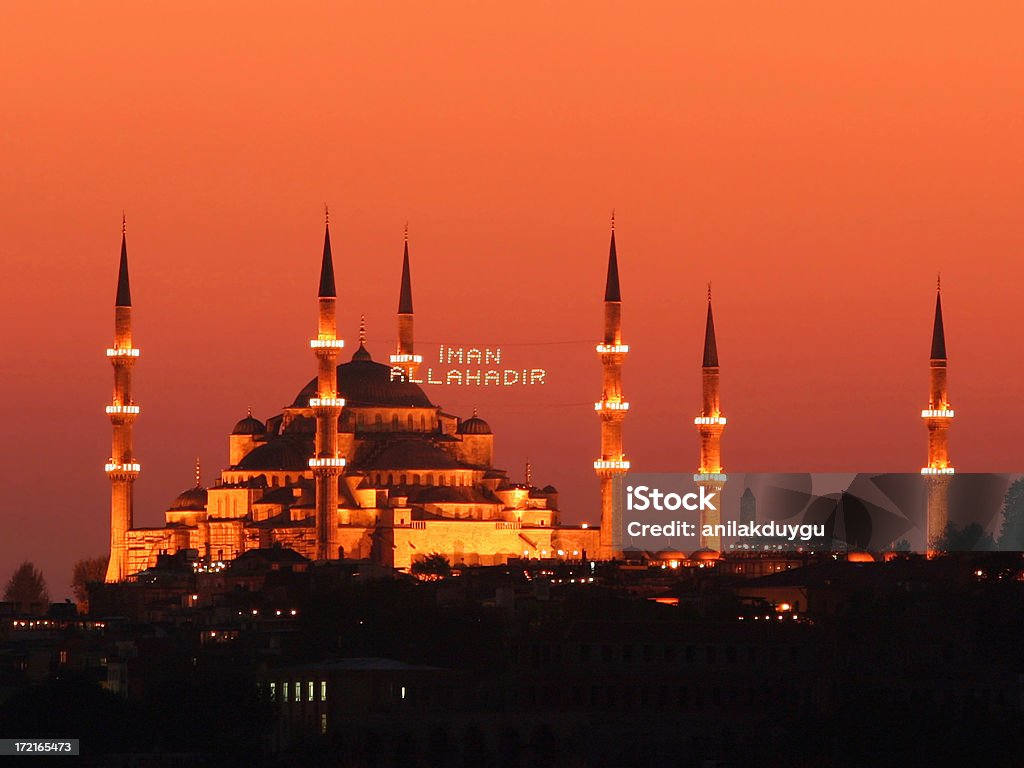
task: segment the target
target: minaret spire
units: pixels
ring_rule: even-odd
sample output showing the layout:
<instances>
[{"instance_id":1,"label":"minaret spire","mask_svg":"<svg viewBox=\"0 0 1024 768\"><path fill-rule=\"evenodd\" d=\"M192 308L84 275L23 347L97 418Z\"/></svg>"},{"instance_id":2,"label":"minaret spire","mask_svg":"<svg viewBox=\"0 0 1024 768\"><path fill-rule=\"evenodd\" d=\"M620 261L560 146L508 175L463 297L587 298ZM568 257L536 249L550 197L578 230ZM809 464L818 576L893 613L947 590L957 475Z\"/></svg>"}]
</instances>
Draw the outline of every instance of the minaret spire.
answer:
<instances>
[{"instance_id":1,"label":"minaret spire","mask_svg":"<svg viewBox=\"0 0 1024 768\"><path fill-rule=\"evenodd\" d=\"M329 213L325 205L325 225L324 242L318 296L321 298L332 298L336 297L336 288L329 230Z\"/></svg>"},{"instance_id":2,"label":"minaret spire","mask_svg":"<svg viewBox=\"0 0 1024 768\"><path fill-rule=\"evenodd\" d=\"M712 306L711 284L709 282L707 292L708 303L702 363L702 404L701 415L693 419L700 436L700 465L694 479L700 485L717 494L719 498L727 478L723 471L721 459L721 437L727 421L722 414L720 405L719 362ZM701 509L700 523L701 527L700 544L702 549L721 552L721 536L704 536L705 525L717 526L720 522L720 509Z\"/></svg>"},{"instance_id":3,"label":"minaret spire","mask_svg":"<svg viewBox=\"0 0 1024 768\"><path fill-rule=\"evenodd\" d=\"M339 453L338 438L338 421L345 402L338 394L337 379L337 359L344 342L337 338L336 290L329 232L328 212L325 205L325 237L318 296L318 334L310 343L317 360L317 391L308 403L316 419L315 454L309 461L315 484L315 508L316 558L323 560L340 558L340 534L338 526L338 479L343 471L346 461Z\"/></svg>"},{"instance_id":4,"label":"minaret spire","mask_svg":"<svg viewBox=\"0 0 1024 768\"><path fill-rule=\"evenodd\" d=\"M391 355L392 378L417 383L423 383L416 376L423 357L414 353L414 318L408 232L408 224L406 224L404 233L403 258L397 319L398 340L396 354Z\"/></svg>"},{"instance_id":5,"label":"minaret spire","mask_svg":"<svg viewBox=\"0 0 1024 768\"><path fill-rule=\"evenodd\" d=\"M946 360L946 352L944 328L942 315L941 296L941 275L937 280L937 289L932 338L930 359L935 360Z\"/></svg>"},{"instance_id":6,"label":"minaret spire","mask_svg":"<svg viewBox=\"0 0 1024 768\"><path fill-rule=\"evenodd\" d=\"M613 211L609 255L604 300L604 339L597 347L603 370L602 397L594 406L600 417L601 435L601 457L593 463L600 482L601 497L600 558L614 559L621 554L621 522L616 514L614 502L615 486L630 467L623 454L622 424L629 407L623 396L622 387L622 366L629 347L622 343L621 310L621 296L614 226Z\"/></svg>"},{"instance_id":7,"label":"minaret spire","mask_svg":"<svg viewBox=\"0 0 1024 768\"><path fill-rule=\"evenodd\" d=\"M114 368L114 381L112 401L105 409L112 425L112 448L105 469L111 483L110 534L110 556L105 581L118 582L125 580L134 569L129 561L128 536L133 524L133 486L141 468L133 454L133 425L141 409L134 401L132 391L132 370L140 351L133 346L132 329L132 314L126 240L126 220L122 215L122 235L114 313L115 317L114 344L105 351Z\"/></svg>"}]
</instances>

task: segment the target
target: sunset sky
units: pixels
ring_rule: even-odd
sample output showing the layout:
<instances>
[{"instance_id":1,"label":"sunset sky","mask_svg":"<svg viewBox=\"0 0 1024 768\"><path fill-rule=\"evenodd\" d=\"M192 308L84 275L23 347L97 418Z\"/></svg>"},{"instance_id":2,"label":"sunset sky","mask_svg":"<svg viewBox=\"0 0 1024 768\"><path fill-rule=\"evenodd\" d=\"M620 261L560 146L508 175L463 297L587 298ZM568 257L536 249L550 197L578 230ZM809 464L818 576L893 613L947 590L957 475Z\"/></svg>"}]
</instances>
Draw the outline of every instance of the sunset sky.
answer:
<instances>
[{"instance_id":1,"label":"sunset sky","mask_svg":"<svg viewBox=\"0 0 1024 768\"><path fill-rule=\"evenodd\" d=\"M366 314L370 352L383 361L394 345L403 226L409 221L418 343L429 357L438 343L500 346L511 367L546 367L549 383L541 389L427 388L434 402L464 417L476 406L496 431L497 462L518 479L529 455L536 483L560 488L564 520L596 522L599 368L597 355L610 212L615 209L624 307L627 459L644 472L694 469L706 282L713 281L725 414L725 470L917 470L925 460L927 365L936 275L941 269L954 422L950 435L952 462L965 471L1024 470L1024 358L1019 347L1024 303L1024 7L1010 3L673 2L366 3L7 3L0 18L0 294L3 323L0 581L27 557L43 568L54 598L64 598L74 559L107 552L109 485L102 468L109 454L110 342L122 209L127 215L138 362L136 525L158 525L169 500L191 484L196 453L210 482L227 461L227 434L249 405L263 419L290 402L316 369L310 350L325 201L330 205L342 332L354 350L360 314Z\"/></svg>"}]
</instances>

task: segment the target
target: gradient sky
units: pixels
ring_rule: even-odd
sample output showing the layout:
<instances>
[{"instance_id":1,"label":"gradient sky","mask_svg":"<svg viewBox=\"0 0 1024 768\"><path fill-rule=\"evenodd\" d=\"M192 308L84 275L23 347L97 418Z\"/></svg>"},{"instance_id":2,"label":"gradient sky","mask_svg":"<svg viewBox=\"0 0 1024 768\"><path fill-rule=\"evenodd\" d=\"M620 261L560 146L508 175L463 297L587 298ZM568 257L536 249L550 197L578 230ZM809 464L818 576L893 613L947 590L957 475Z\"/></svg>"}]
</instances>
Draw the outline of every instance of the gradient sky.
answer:
<instances>
[{"instance_id":1,"label":"gradient sky","mask_svg":"<svg viewBox=\"0 0 1024 768\"><path fill-rule=\"evenodd\" d=\"M342 331L351 344L365 312L372 354L382 360L393 346L403 224L410 223L418 339L503 347L509 363L548 368L549 386L527 390L429 388L432 400L464 416L476 405L496 430L497 462L519 477L528 454L538 483L559 486L566 521L596 520L597 356L610 210L616 209L626 339L627 455L638 469L660 471L694 468L705 284L713 280L727 427L723 445L726 470L916 470L924 462L928 348L936 271L942 269L952 405L951 459L965 471L1024 470L1024 355L1020 353L1024 182L1024 7L1012 3L674 2L634 3L310 3L6 4L0 20L0 333L3 342L0 579L27 557L43 567L55 599L66 595L73 560L108 549L107 417L112 375L103 352L110 342L121 211L126 210L136 321L139 479L136 525L157 525L168 502L191 483L193 456L201 454L207 480L226 463L228 431L249 405L263 418L287 405L315 370L307 341L315 327L315 294L324 201L330 204Z\"/></svg>"}]
</instances>

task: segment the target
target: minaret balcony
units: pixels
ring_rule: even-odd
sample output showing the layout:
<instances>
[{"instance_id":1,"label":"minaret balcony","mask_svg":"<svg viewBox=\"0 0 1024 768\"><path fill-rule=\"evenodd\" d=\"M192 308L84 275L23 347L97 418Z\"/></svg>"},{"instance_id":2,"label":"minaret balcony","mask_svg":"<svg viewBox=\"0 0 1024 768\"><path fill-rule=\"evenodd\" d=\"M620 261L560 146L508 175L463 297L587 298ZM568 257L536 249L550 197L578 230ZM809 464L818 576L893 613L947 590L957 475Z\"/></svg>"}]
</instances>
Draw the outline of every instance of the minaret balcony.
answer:
<instances>
[{"instance_id":1,"label":"minaret balcony","mask_svg":"<svg viewBox=\"0 0 1024 768\"><path fill-rule=\"evenodd\" d=\"M954 410L946 408L947 409L924 409L921 413L922 418L939 418L950 419L954 418L955 413Z\"/></svg>"},{"instance_id":2,"label":"minaret balcony","mask_svg":"<svg viewBox=\"0 0 1024 768\"><path fill-rule=\"evenodd\" d=\"M324 457L322 458L313 458L309 459L308 464L309 467L314 469L331 468L344 468L346 465L346 459L339 457Z\"/></svg>"},{"instance_id":3,"label":"minaret balcony","mask_svg":"<svg viewBox=\"0 0 1024 768\"><path fill-rule=\"evenodd\" d=\"M611 401L603 400L595 403L595 411L601 411L605 410L614 411L625 411L629 410L630 404L625 401Z\"/></svg>"},{"instance_id":4,"label":"minaret balcony","mask_svg":"<svg viewBox=\"0 0 1024 768\"><path fill-rule=\"evenodd\" d=\"M314 349L342 349L345 345L344 340L335 338L318 338L310 340L310 347Z\"/></svg>"},{"instance_id":5,"label":"minaret balcony","mask_svg":"<svg viewBox=\"0 0 1024 768\"><path fill-rule=\"evenodd\" d=\"M311 408L340 408L344 407L346 403L345 399L336 397L332 398L315 397L309 399L309 404Z\"/></svg>"},{"instance_id":6,"label":"minaret balcony","mask_svg":"<svg viewBox=\"0 0 1024 768\"><path fill-rule=\"evenodd\" d=\"M693 474L693 479L695 483L709 482L718 483L723 483L727 482L727 475L724 473L706 473L702 472Z\"/></svg>"},{"instance_id":7,"label":"minaret balcony","mask_svg":"<svg viewBox=\"0 0 1024 768\"><path fill-rule=\"evenodd\" d=\"M108 348L106 351L106 356L112 358L136 358L140 356L140 350L137 348Z\"/></svg>"},{"instance_id":8,"label":"minaret balcony","mask_svg":"<svg viewBox=\"0 0 1024 768\"><path fill-rule=\"evenodd\" d=\"M946 466L948 467L925 467L921 469L921 474L927 476L932 476L951 475L955 474L955 468Z\"/></svg>"},{"instance_id":9,"label":"minaret balcony","mask_svg":"<svg viewBox=\"0 0 1024 768\"><path fill-rule=\"evenodd\" d=\"M109 405L105 407L105 412L109 415L139 415L141 408L137 405Z\"/></svg>"},{"instance_id":10,"label":"minaret balcony","mask_svg":"<svg viewBox=\"0 0 1024 768\"><path fill-rule=\"evenodd\" d=\"M601 354L626 354L629 350L629 346L624 344L605 344L604 343L596 345L596 351Z\"/></svg>"},{"instance_id":11,"label":"minaret balcony","mask_svg":"<svg viewBox=\"0 0 1024 768\"><path fill-rule=\"evenodd\" d=\"M105 464L104 468L107 473L112 474L138 474L141 470L141 465L137 462L116 463L112 461Z\"/></svg>"},{"instance_id":12,"label":"minaret balcony","mask_svg":"<svg viewBox=\"0 0 1024 768\"><path fill-rule=\"evenodd\" d=\"M407 364L412 363L419 364L423 362L423 356L416 354L394 354L390 356L390 363L393 365Z\"/></svg>"},{"instance_id":13,"label":"minaret balcony","mask_svg":"<svg viewBox=\"0 0 1024 768\"><path fill-rule=\"evenodd\" d=\"M624 471L630 469L630 462L627 460L596 460L593 464L595 470L620 470Z\"/></svg>"},{"instance_id":14,"label":"minaret balcony","mask_svg":"<svg viewBox=\"0 0 1024 768\"><path fill-rule=\"evenodd\" d=\"M727 424L727 419L723 416L702 416L694 418L694 424L700 426L719 425L723 426Z\"/></svg>"}]
</instances>

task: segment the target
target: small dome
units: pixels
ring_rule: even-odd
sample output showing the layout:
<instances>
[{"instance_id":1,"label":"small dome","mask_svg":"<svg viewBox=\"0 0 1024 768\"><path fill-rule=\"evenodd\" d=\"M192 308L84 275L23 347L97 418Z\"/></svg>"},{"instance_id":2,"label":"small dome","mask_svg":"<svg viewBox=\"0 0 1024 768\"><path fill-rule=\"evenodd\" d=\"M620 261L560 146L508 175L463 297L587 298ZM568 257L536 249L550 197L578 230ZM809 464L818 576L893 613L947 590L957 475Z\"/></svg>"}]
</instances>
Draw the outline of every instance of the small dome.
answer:
<instances>
[{"instance_id":1,"label":"small dome","mask_svg":"<svg viewBox=\"0 0 1024 768\"><path fill-rule=\"evenodd\" d=\"M302 443L289 437L281 437L259 446L245 456L238 464L238 469L253 471L305 471L308 467L308 458L312 451L307 449Z\"/></svg>"},{"instance_id":2,"label":"small dome","mask_svg":"<svg viewBox=\"0 0 1024 768\"><path fill-rule=\"evenodd\" d=\"M460 423L458 430L459 434L480 435L487 435L492 434L492 430L486 421L474 415L474 416Z\"/></svg>"},{"instance_id":3,"label":"small dome","mask_svg":"<svg viewBox=\"0 0 1024 768\"><path fill-rule=\"evenodd\" d=\"M207 505L208 493L206 489L201 487L192 487L178 495L167 510L170 511L198 511L205 510Z\"/></svg>"},{"instance_id":4,"label":"small dome","mask_svg":"<svg viewBox=\"0 0 1024 768\"><path fill-rule=\"evenodd\" d=\"M232 431L232 435L262 435L266 433L266 428L264 423L254 417L250 413L237 423Z\"/></svg>"},{"instance_id":5,"label":"small dome","mask_svg":"<svg viewBox=\"0 0 1024 768\"><path fill-rule=\"evenodd\" d=\"M661 561L684 561L688 559L686 555L682 552L677 550L663 550L655 553L654 559Z\"/></svg>"},{"instance_id":6,"label":"small dome","mask_svg":"<svg viewBox=\"0 0 1024 768\"><path fill-rule=\"evenodd\" d=\"M697 561L712 561L719 560L721 557L719 553L709 548L702 548L692 553L690 560L691 559Z\"/></svg>"},{"instance_id":7,"label":"small dome","mask_svg":"<svg viewBox=\"0 0 1024 768\"><path fill-rule=\"evenodd\" d=\"M870 553L863 551L852 551L848 553L847 558L848 562L859 563L872 563L876 561Z\"/></svg>"}]
</instances>

